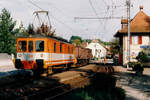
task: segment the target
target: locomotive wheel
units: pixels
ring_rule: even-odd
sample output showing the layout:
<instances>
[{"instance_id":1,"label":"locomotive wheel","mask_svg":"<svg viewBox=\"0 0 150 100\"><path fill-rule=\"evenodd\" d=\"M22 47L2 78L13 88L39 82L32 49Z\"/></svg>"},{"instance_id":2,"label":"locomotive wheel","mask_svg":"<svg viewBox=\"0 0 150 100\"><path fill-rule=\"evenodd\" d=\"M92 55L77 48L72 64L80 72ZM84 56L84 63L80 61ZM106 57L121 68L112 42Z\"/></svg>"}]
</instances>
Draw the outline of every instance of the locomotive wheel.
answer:
<instances>
[{"instance_id":1,"label":"locomotive wheel","mask_svg":"<svg viewBox=\"0 0 150 100\"><path fill-rule=\"evenodd\" d=\"M42 77L46 77L47 76L47 72L43 72L41 75Z\"/></svg>"},{"instance_id":2,"label":"locomotive wheel","mask_svg":"<svg viewBox=\"0 0 150 100\"><path fill-rule=\"evenodd\" d=\"M66 70L69 70L71 68L71 64L66 64Z\"/></svg>"},{"instance_id":3,"label":"locomotive wheel","mask_svg":"<svg viewBox=\"0 0 150 100\"><path fill-rule=\"evenodd\" d=\"M53 73L52 66L48 66L47 72L48 74L52 74Z\"/></svg>"}]
</instances>

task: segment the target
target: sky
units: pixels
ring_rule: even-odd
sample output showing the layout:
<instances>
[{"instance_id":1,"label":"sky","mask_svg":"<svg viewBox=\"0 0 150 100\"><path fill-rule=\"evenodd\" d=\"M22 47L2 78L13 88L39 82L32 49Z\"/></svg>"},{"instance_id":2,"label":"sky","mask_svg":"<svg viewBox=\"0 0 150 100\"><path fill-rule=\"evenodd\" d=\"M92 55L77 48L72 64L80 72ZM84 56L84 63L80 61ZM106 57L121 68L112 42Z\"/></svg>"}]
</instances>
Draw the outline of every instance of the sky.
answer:
<instances>
[{"instance_id":1,"label":"sky","mask_svg":"<svg viewBox=\"0 0 150 100\"><path fill-rule=\"evenodd\" d=\"M11 14L13 18L13 19L17 21L17 26L19 26L21 22L23 23L24 27L27 27L29 23L33 23L37 25L37 20L34 21L34 17L33 12L40 10L45 10L49 11L49 15L52 27L56 30L56 35L68 39L73 35L77 36L81 36L84 39L100 39L104 41L110 41L114 38L113 36L120 28L121 30L121 19L75 19L75 17L95 17L99 18L104 17L126 17L127 13L125 12L127 11L126 6L126 0L0 0L0 11L4 8L6 8ZM144 8L144 12L148 15L150 16L150 0L130 0L132 5L131 10L131 18L132 18L137 14L139 10L139 6L142 5ZM40 16L44 19L46 18L42 16Z\"/></svg>"}]
</instances>

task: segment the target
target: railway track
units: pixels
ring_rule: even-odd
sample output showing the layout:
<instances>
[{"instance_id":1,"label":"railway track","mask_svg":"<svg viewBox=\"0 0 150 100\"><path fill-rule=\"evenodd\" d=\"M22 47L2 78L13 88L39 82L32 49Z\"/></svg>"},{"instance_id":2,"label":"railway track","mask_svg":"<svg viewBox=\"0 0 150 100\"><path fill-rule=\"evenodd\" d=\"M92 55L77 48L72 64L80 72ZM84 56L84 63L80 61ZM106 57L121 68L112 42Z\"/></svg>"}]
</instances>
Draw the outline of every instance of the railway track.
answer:
<instances>
[{"instance_id":1,"label":"railway track","mask_svg":"<svg viewBox=\"0 0 150 100\"><path fill-rule=\"evenodd\" d=\"M71 87L69 86L71 85L61 84L52 88L47 88L35 93L24 96L17 99L18 100L31 100L35 99L36 100L36 99L41 100L51 100L56 98L60 96L70 92L79 87L83 87L87 81L88 84L89 78L90 78L95 74L90 74L92 75L85 76L77 80L74 79L74 83L72 80Z\"/></svg>"},{"instance_id":2,"label":"railway track","mask_svg":"<svg viewBox=\"0 0 150 100\"><path fill-rule=\"evenodd\" d=\"M81 77L78 77L78 74L77 77L68 78L64 80L65 81L63 82L67 84L60 83L61 82L57 79L49 77L45 78L43 77L38 79L28 78L20 78L22 79L17 78L12 81L13 82L9 82L6 84L1 84L0 93L0 99L3 100L25 100L42 99L40 100L47 99L52 99L60 95L62 95L70 91L71 91L76 88L80 86L78 85L83 86L88 80L89 76L81 75ZM15 77L14 75L13 79Z\"/></svg>"},{"instance_id":3,"label":"railway track","mask_svg":"<svg viewBox=\"0 0 150 100\"><path fill-rule=\"evenodd\" d=\"M89 77L90 76L84 76L84 78L79 78L76 80L72 81L71 86L72 84L73 88L66 84L60 84L57 80L53 79L55 80L49 79L41 79L28 82L26 80L26 82L15 81L18 83L12 83L6 84L9 86L6 86L2 88L1 87L0 95L1 93L0 98L2 100L31 100L36 99L40 100L47 99L47 100L54 99L54 98L69 92L78 87L75 86L79 85L78 86L83 84Z\"/></svg>"},{"instance_id":4,"label":"railway track","mask_svg":"<svg viewBox=\"0 0 150 100\"><path fill-rule=\"evenodd\" d=\"M83 87L85 85L89 84L89 78L91 78L94 74L94 73L97 69L98 68L100 68L100 70L98 71L105 72L112 71L108 69L110 68L102 67L98 67L96 68L95 65L89 65L81 68L75 69L73 69L69 71L60 73L56 75L53 75L48 77L44 77L36 79L32 78L26 78L26 77L21 79L17 78L13 81L9 83L1 85L0 90L0 100L31 100L35 99L48 100L54 99L59 96L69 92L79 87ZM90 70L93 69L93 71ZM53 76L55 77L52 77Z\"/></svg>"}]
</instances>

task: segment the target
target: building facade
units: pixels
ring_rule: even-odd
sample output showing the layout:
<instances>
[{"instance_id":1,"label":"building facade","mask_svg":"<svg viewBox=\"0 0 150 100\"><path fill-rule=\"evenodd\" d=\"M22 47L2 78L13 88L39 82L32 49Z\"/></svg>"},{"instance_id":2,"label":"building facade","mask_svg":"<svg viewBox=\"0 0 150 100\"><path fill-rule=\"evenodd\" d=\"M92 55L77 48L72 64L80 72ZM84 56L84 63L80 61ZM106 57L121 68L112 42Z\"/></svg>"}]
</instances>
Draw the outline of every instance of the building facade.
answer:
<instances>
[{"instance_id":1,"label":"building facade","mask_svg":"<svg viewBox=\"0 0 150 100\"><path fill-rule=\"evenodd\" d=\"M100 58L106 57L107 51L107 49L100 44L97 40L93 40L92 42L88 44L86 48L92 49L92 52L93 58L98 59L102 59Z\"/></svg>"},{"instance_id":2,"label":"building facade","mask_svg":"<svg viewBox=\"0 0 150 100\"><path fill-rule=\"evenodd\" d=\"M133 62L137 62L136 57L139 53L141 51L147 46L149 46L150 42L150 16L147 16L143 11L143 7L140 7L140 10L132 20L131 19L130 26L130 30L131 34L130 39L130 61ZM121 23L122 25L122 29L118 31L115 35L115 37L118 37L120 41L120 47L119 62L123 64L129 63L128 62L128 47L129 49L128 42L128 28L127 21L128 23L127 19L122 19Z\"/></svg>"}]
</instances>

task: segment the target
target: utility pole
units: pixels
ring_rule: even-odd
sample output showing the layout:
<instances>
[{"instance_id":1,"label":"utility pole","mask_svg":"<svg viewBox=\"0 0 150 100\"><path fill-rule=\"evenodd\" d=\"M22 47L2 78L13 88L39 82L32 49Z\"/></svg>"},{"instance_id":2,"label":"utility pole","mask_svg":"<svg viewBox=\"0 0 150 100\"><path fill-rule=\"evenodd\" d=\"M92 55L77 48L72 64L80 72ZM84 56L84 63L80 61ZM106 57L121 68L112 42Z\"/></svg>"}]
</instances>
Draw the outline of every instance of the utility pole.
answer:
<instances>
[{"instance_id":1,"label":"utility pole","mask_svg":"<svg viewBox=\"0 0 150 100\"><path fill-rule=\"evenodd\" d=\"M130 35L131 37L130 28L130 6L131 8L130 0L128 0L126 1L127 7L127 12L128 26L128 46L127 57L128 59L127 68L129 68L130 56Z\"/></svg>"}]
</instances>

